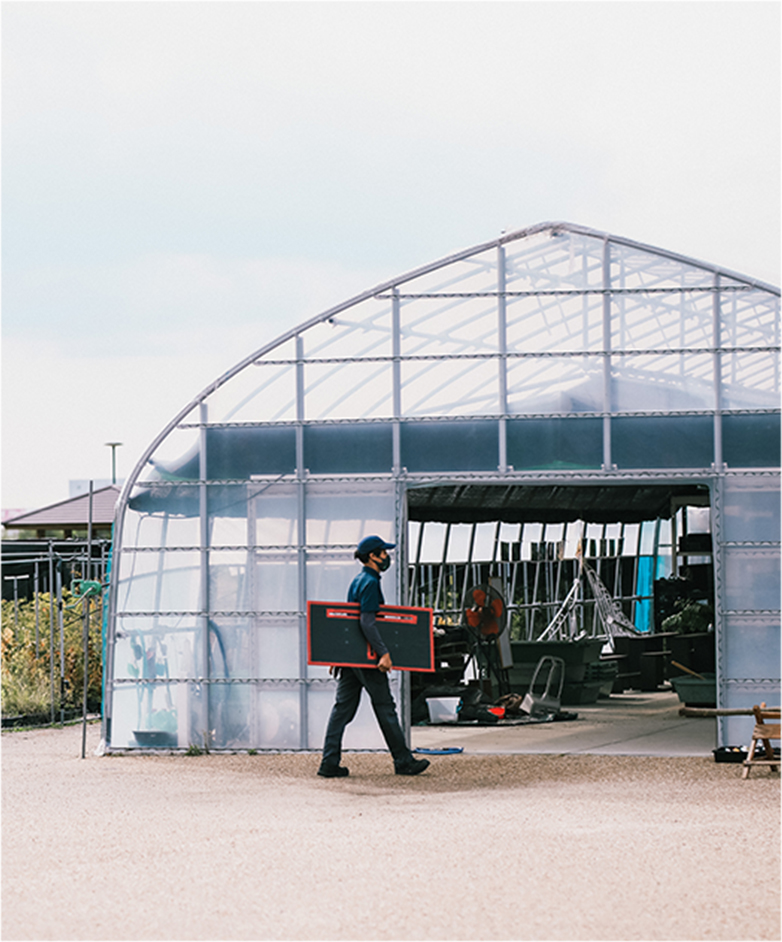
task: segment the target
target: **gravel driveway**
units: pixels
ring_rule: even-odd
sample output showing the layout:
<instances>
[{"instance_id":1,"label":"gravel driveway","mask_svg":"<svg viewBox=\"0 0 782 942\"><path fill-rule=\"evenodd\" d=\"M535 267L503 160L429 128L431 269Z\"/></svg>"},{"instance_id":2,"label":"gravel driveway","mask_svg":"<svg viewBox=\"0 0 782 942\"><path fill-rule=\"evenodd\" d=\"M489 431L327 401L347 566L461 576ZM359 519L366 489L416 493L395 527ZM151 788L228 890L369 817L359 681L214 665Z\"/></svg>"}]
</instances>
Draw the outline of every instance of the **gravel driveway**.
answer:
<instances>
[{"instance_id":1,"label":"gravel driveway","mask_svg":"<svg viewBox=\"0 0 782 942\"><path fill-rule=\"evenodd\" d=\"M316 754L94 757L100 729L94 724L88 730L88 759L80 760L81 728L3 733L2 939L114 940L295 939L488 940L780 939L779 776L760 768L742 782L740 766L715 764L711 758L571 755L434 755L431 769L418 778L394 777L388 755L347 754L351 776L342 780L318 779Z\"/></svg>"}]
</instances>

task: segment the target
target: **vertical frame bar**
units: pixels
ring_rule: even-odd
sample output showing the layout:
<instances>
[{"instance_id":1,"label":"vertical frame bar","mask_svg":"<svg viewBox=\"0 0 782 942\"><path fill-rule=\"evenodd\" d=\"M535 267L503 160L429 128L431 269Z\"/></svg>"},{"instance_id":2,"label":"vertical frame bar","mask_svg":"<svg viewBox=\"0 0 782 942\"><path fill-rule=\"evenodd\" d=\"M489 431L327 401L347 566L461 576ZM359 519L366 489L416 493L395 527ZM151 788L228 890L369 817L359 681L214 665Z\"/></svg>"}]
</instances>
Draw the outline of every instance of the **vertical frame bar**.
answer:
<instances>
[{"instance_id":1,"label":"vertical frame bar","mask_svg":"<svg viewBox=\"0 0 782 942\"><path fill-rule=\"evenodd\" d=\"M713 359L714 405L715 410L714 419L714 466L717 471L721 470L723 464L722 443L722 433L721 358L721 294L719 290L720 282L720 275L715 273L713 281L714 287L712 306L713 322L712 328L713 332L712 344L714 348Z\"/></svg>"},{"instance_id":2,"label":"vertical frame bar","mask_svg":"<svg viewBox=\"0 0 782 942\"><path fill-rule=\"evenodd\" d=\"M392 291L392 394L393 398L392 449L392 472L395 477L401 474L400 418L402 413L401 398L401 319L399 290L396 285Z\"/></svg>"},{"instance_id":3,"label":"vertical frame bar","mask_svg":"<svg viewBox=\"0 0 782 942\"><path fill-rule=\"evenodd\" d=\"M210 746L210 679L209 594L209 532L207 483L208 478L207 439L208 405L203 401L199 403L199 538L200 558L200 589L199 608L203 634L203 646L202 650L204 678L206 682L202 684L203 708L202 716L207 727L202 731L205 750Z\"/></svg>"},{"instance_id":4,"label":"vertical frame bar","mask_svg":"<svg viewBox=\"0 0 782 942\"><path fill-rule=\"evenodd\" d=\"M506 293L506 262L504 245L499 244L497 250L498 318L498 341L499 355L498 359L499 423L498 436L499 444L498 467L500 473L508 472L507 453L507 338Z\"/></svg>"},{"instance_id":5,"label":"vertical frame bar","mask_svg":"<svg viewBox=\"0 0 782 942\"><path fill-rule=\"evenodd\" d=\"M611 252L609 239L605 238L603 244L603 259L602 266L603 288L602 331L603 371L603 471L613 470L612 459L611 434L611 413L612 409L611 396L611 305L612 301L610 292L611 282Z\"/></svg>"},{"instance_id":6,"label":"vertical frame bar","mask_svg":"<svg viewBox=\"0 0 782 942\"><path fill-rule=\"evenodd\" d=\"M304 465L303 432L303 424L305 417L305 388L303 339L301 334L296 335L296 468L298 531L297 548L298 594L299 685L300 747L305 750L308 746L308 686L306 682L307 674L307 626L306 621L307 595L306 508L306 483L307 471Z\"/></svg>"}]
</instances>

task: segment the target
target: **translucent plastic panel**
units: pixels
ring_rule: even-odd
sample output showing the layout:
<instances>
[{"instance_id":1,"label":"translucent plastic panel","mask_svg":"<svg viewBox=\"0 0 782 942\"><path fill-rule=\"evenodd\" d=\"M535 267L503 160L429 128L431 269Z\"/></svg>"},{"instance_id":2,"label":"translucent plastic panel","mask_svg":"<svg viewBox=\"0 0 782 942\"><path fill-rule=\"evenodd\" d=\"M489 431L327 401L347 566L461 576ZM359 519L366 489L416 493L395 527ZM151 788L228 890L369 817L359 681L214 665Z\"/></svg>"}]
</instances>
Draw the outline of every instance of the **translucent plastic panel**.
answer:
<instances>
[{"instance_id":1,"label":"translucent plastic panel","mask_svg":"<svg viewBox=\"0 0 782 942\"><path fill-rule=\"evenodd\" d=\"M729 477L725 479L723 494L723 531L722 538L727 542L776 542L780 540L780 492L778 479L760 478L735 478Z\"/></svg>"},{"instance_id":2,"label":"translucent plastic panel","mask_svg":"<svg viewBox=\"0 0 782 942\"><path fill-rule=\"evenodd\" d=\"M496 248L492 248L481 253L421 275L400 285L399 289L400 295L406 304L405 295L433 293L462 293L497 292Z\"/></svg>"},{"instance_id":3,"label":"translucent plastic panel","mask_svg":"<svg viewBox=\"0 0 782 942\"><path fill-rule=\"evenodd\" d=\"M420 521L412 520L407 523L407 543L406 552L408 564L414 564L417 560L419 541L423 525Z\"/></svg>"},{"instance_id":4,"label":"translucent plastic panel","mask_svg":"<svg viewBox=\"0 0 782 942\"><path fill-rule=\"evenodd\" d=\"M611 369L612 383L612 399L614 411L669 411L710 410L716 407L713 360L710 354L673 354L660 356L613 356Z\"/></svg>"},{"instance_id":5,"label":"translucent plastic panel","mask_svg":"<svg viewBox=\"0 0 782 942\"><path fill-rule=\"evenodd\" d=\"M387 299L378 300L372 299L352 306L337 314L329 320L314 325L301 334L306 359L322 358L367 357L392 356L391 317L391 302Z\"/></svg>"},{"instance_id":6,"label":"translucent plastic panel","mask_svg":"<svg viewBox=\"0 0 782 942\"><path fill-rule=\"evenodd\" d=\"M363 537L374 534L382 537L387 542L395 542L395 498L393 482L352 482L328 483L309 483L306 488L307 542L308 546L327 545L341 545L353 549Z\"/></svg>"},{"instance_id":7,"label":"translucent plastic panel","mask_svg":"<svg viewBox=\"0 0 782 942\"><path fill-rule=\"evenodd\" d=\"M571 559L576 558L584 533L584 521L574 521L568 523L566 528L564 554L564 558Z\"/></svg>"},{"instance_id":8,"label":"translucent plastic panel","mask_svg":"<svg viewBox=\"0 0 782 942\"><path fill-rule=\"evenodd\" d=\"M553 357L529 358L508 361L508 412L517 414L552 413L576 413L602 411L603 395L603 380L602 359L597 357Z\"/></svg>"},{"instance_id":9,"label":"translucent plastic panel","mask_svg":"<svg viewBox=\"0 0 782 942\"><path fill-rule=\"evenodd\" d=\"M724 655L722 669L724 675L733 678L753 678L780 679L780 627L779 620L766 617L729 615L724 619L722 635Z\"/></svg>"},{"instance_id":10,"label":"translucent plastic panel","mask_svg":"<svg viewBox=\"0 0 782 942\"><path fill-rule=\"evenodd\" d=\"M213 550L209 556L209 611L252 611L254 606L254 594L252 590L252 556L250 551L242 550L229 551ZM248 578L248 561L249 559L250 578Z\"/></svg>"},{"instance_id":11,"label":"translucent plastic panel","mask_svg":"<svg viewBox=\"0 0 782 942\"><path fill-rule=\"evenodd\" d=\"M210 480L249 478L254 475L291 474L296 468L295 429L291 426L277 427L241 427L211 428L207 430L207 475Z\"/></svg>"},{"instance_id":12,"label":"translucent plastic panel","mask_svg":"<svg viewBox=\"0 0 782 942\"><path fill-rule=\"evenodd\" d=\"M111 712L110 745L117 748L185 748L192 744L203 746L203 735L208 728L207 724L205 686L196 684L142 684L118 684L111 693Z\"/></svg>"},{"instance_id":13,"label":"translucent plastic panel","mask_svg":"<svg viewBox=\"0 0 782 942\"><path fill-rule=\"evenodd\" d=\"M319 554L309 555L307 565L307 596L309 600L320 601L343 601L347 599L348 589L353 579L361 570L362 564L353 558L352 551L339 555L331 551L328 555ZM387 603L391 602L390 594L386 594L387 589L391 592L396 576L396 568L394 563L383 578L383 592Z\"/></svg>"},{"instance_id":14,"label":"translucent plastic panel","mask_svg":"<svg viewBox=\"0 0 782 942\"><path fill-rule=\"evenodd\" d=\"M610 242L611 285L617 287L635 288L648 287L688 287L699 286L710 287L713 283L713 274L709 271L664 256L651 253L639 248Z\"/></svg>"},{"instance_id":15,"label":"translucent plastic panel","mask_svg":"<svg viewBox=\"0 0 782 942\"><path fill-rule=\"evenodd\" d=\"M119 563L119 575L117 591L117 612L185 611L199 611L201 583L200 554L196 552L122 553Z\"/></svg>"},{"instance_id":16,"label":"translucent plastic panel","mask_svg":"<svg viewBox=\"0 0 782 942\"><path fill-rule=\"evenodd\" d=\"M775 346L779 344L779 298L767 292L756 289L751 291L727 292L721 295L720 311L722 330L722 346Z\"/></svg>"},{"instance_id":17,"label":"translucent plastic panel","mask_svg":"<svg viewBox=\"0 0 782 942\"><path fill-rule=\"evenodd\" d=\"M600 468L603 457L603 422L601 418L570 419L540 419L508 420L507 425L507 450L508 462L515 470L549 469L569 469Z\"/></svg>"},{"instance_id":18,"label":"translucent plastic panel","mask_svg":"<svg viewBox=\"0 0 782 942\"><path fill-rule=\"evenodd\" d=\"M419 563L434 564L442 562L444 558L445 540L447 528L446 524L431 521L427 521L424 525L424 531L421 546Z\"/></svg>"},{"instance_id":19,"label":"translucent plastic panel","mask_svg":"<svg viewBox=\"0 0 782 942\"><path fill-rule=\"evenodd\" d=\"M259 546L295 546L298 542L298 487L295 485L259 480L252 483L255 495L250 504L251 534L254 530L254 542Z\"/></svg>"},{"instance_id":20,"label":"translucent plastic panel","mask_svg":"<svg viewBox=\"0 0 782 942\"><path fill-rule=\"evenodd\" d=\"M258 720L258 748L271 749L297 749L301 747L300 736L301 722L299 690L297 686L292 685L287 688L257 688L256 708Z\"/></svg>"},{"instance_id":21,"label":"translucent plastic panel","mask_svg":"<svg viewBox=\"0 0 782 942\"><path fill-rule=\"evenodd\" d=\"M467 421L404 423L400 428L401 464L412 472L497 470L499 457L499 434L497 421Z\"/></svg>"},{"instance_id":22,"label":"translucent plastic panel","mask_svg":"<svg viewBox=\"0 0 782 942\"><path fill-rule=\"evenodd\" d=\"M311 474L360 473L391 473L393 460L392 426L387 423L351 423L320 426L305 426L304 431L304 465Z\"/></svg>"},{"instance_id":23,"label":"translucent plastic panel","mask_svg":"<svg viewBox=\"0 0 782 942\"><path fill-rule=\"evenodd\" d=\"M473 530L473 524L452 524L450 528L446 559L446 563L460 563L469 561L470 548Z\"/></svg>"},{"instance_id":24,"label":"translucent plastic panel","mask_svg":"<svg viewBox=\"0 0 782 942\"><path fill-rule=\"evenodd\" d=\"M638 546L640 534L640 524L637 523L633 524L625 524L622 539L622 556L636 556L638 553Z\"/></svg>"},{"instance_id":25,"label":"translucent plastic panel","mask_svg":"<svg viewBox=\"0 0 782 942\"><path fill-rule=\"evenodd\" d=\"M723 415L722 420L723 446L723 459L728 466L736 468L778 468L780 464L780 418L778 414Z\"/></svg>"},{"instance_id":26,"label":"translucent plastic panel","mask_svg":"<svg viewBox=\"0 0 782 942\"><path fill-rule=\"evenodd\" d=\"M279 363L281 359L293 358L292 346L288 343L283 349L278 348L270 352L266 357L246 367L207 398L209 422L275 421L295 419L295 399L296 381L295 364Z\"/></svg>"},{"instance_id":27,"label":"translucent plastic panel","mask_svg":"<svg viewBox=\"0 0 782 942\"><path fill-rule=\"evenodd\" d=\"M127 522L126 529L132 544L135 538L133 530L134 526L134 518L129 513L135 513L143 517L149 515L167 515L172 518L197 518L199 514L200 500L199 483L169 482L156 481L133 486L126 510L125 518ZM137 517L135 523L139 522Z\"/></svg>"},{"instance_id":28,"label":"translucent plastic panel","mask_svg":"<svg viewBox=\"0 0 782 942\"><path fill-rule=\"evenodd\" d=\"M548 290L563 287L577 288L602 285L602 261L603 245L601 240L575 233L559 232L555 230L539 233L505 245L507 290Z\"/></svg>"},{"instance_id":29,"label":"translucent plastic panel","mask_svg":"<svg viewBox=\"0 0 782 942\"><path fill-rule=\"evenodd\" d=\"M251 662L257 677L274 679L281 678L296 678L300 676L300 648L298 619L279 619L257 618L254 625L254 646Z\"/></svg>"},{"instance_id":30,"label":"translucent plastic panel","mask_svg":"<svg viewBox=\"0 0 782 942\"><path fill-rule=\"evenodd\" d=\"M307 364L305 368L305 418L309 420L327 419L391 417L393 413L392 386L392 369L390 362L359 362L335 364Z\"/></svg>"},{"instance_id":31,"label":"translucent plastic panel","mask_svg":"<svg viewBox=\"0 0 782 942\"><path fill-rule=\"evenodd\" d=\"M724 551L724 568L723 609L735 611L768 610L780 610L780 559L778 550L747 549L736 547L726 547Z\"/></svg>"},{"instance_id":32,"label":"translucent plastic panel","mask_svg":"<svg viewBox=\"0 0 782 942\"><path fill-rule=\"evenodd\" d=\"M745 353L738 352L722 354L722 381L721 392L723 408L778 408L780 399L779 368L779 354L775 352Z\"/></svg>"},{"instance_id":33,"label":"translucent plastic panel","mask_svg":"<svg viewBox=\"0 0 782 942\"><path fill-rule=\"evenodd\" d=\"M124 517L122 544L124 548L131 546L150 547L198 546L200 542L200 526L198 516L185 517L163 511L139 512L127 508ZM161 498L165 503L165 497Z\"/></svg>"},{"instance_id":34,"label":"translucent plastic panel","mask_svg":"<svg viewBox=\"0 0 782 942\"><path fill-rule=\"evenodd\" d=\"M475 525L475 532L472 559L475 562L489 562L493 561L495 552L495 540L497 529L496 523L490 522L480 522Z\"/></svg>"},{"instance_id":35,"label":"translucent plastic panel","mask_svg":"<svg viewBox=\"0 0 782 942\"><path fill-rule=\"evenodd\" d=\"M294 552L284 553L259 549L254 552L254 569L252 574L255 612L298 612L299 606L298 555Z\"/></svg>"},{"instance_id":36,"label":"translucent plastic panel","mask_svg":"<svg viewBox=\"0 0 782 942\"><path fill-rule=\"evenodd\" d=\"M602 299L599 295L589 294L570 296L562 294L519 298L508 297L506 311L507 328L506 328L508 352L563 351L596 351L602 349L603 338L602 327Z\"/></svg>"},{"instance_id":37,"label":"translucent plastic panel","mask_svg":"<svg viewBox=\"0 0 782 942\"><path fill-rule=\"evenodd\" d=\"M612 461L620 468L709 468L714 461L713 428L712 416L696 416L658 417L621 417L611 419Z\"/></svg>"},{"instance_id":38,"label":"translucent plastic panel","mask_svg":"<svg viewBox=\"0 0 782 942\"><path fill-rule=\"evenodd\" d=\"M257 661L257 649L253 621L249 618L237 618L222 616L213 616L209 622L209 674L211 678L231 679L257 677L254 669Z\"/></svg>"},{"instance_id":39,"label":"translucent plastic panel","mask_svg":"<svg viewBox=\"0 0 782 942\"><path fill-rule=\"evenodd\" d=\"M140 473L139 480L172 480L172 478L197 480L199 476L199 430L191 428L176 428L171 430L158 446ZM184 422L198 422L198 413L195 409Z\"/></svg>"},{"instance_id":40,"label":"translucent plastic panel","mask_svg":"<svg viewBox=\"0 0 782 942\"><path fill-rule=\"evenodd\" d=\"M651 293L647 295L632 294L613 296L611 308L611 349L626 350L693 348L708 348L713 346L713 299L710 292L697 293L688 291L671 294L661 294Z\"/></svg>"},{"instance_id":41,"label":"translucent plastic panel","mask_svg":"<svg viewBox=\"0 0 782 942\"><path fill-rule=\"evenodd\" d=\"M499 407L499 366L496 360L466 360L401 362L401 383L402 414L408 416L436 416L497 414Z\"/></svg>"},{"instance_id":42,"label":"translucent plastic panel","mask_svg":"<svg viewBox=\"0 0 782 942\"><path fill-rule=\"evenodd\" d=\"M405 301L400 310L401 336L401 354L405 356L435 352L441 354L485 353L498 351L498 302L496 296L488 298L444 298ZM496 284L490 289L496 293Z\"/></svg>"},{"instance_id":43,"label":"translucent plastic panel","mask_svg":"<svg viewBox=\"0 0 782 942\"><path fill-rule=\"evenodd\" d=\"M203 619L197 616L155 617L118 617L113 662L113 678L132 679L192 678L204 676L204 662Z\"/></svg>"},{"instance_id":44,"label":"translucent plastic panel","mask_svg":"<svg viewBox=\"0 0 782 942\"><path fill-rule=\"evenodd\" d=\"M243 546L255 542L252 538L252 530L248 522L248 508L250 501L259 488L256 484L240 484L209 486L208 491L207 505L209 513L209 534L208 538L210 546Z\"/></svg>"},{"instance_id":45,"label":"translucent plastic panel","mask_svg":"<svg viewBox=\"0 0 782 942\"><path fill-rule=\"evenodd\" d=\"M211 748L220 749L233 749L246 748L254 745L251 724L253 689L250 685L214 684L209 686L209 731Z\"/></svg>"}]
</instances>

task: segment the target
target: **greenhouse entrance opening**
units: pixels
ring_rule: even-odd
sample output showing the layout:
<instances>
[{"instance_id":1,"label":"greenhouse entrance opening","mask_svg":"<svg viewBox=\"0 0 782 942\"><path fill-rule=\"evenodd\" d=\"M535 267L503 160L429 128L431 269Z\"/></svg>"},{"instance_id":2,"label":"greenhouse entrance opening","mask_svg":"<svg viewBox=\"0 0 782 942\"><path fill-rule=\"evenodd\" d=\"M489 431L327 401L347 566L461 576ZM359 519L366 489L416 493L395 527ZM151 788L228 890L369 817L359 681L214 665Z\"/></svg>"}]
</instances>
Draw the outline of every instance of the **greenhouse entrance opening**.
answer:
<instances>
[{"instance_id":1,"label":"greenhouse entrance opening","mask_svg":"<svg viewBox=\"0 0 782 942\"><path fill-rule=\"evenodd\" d=\"M528 692L540 657L561 657L565 663L560 705L569 708L627 691L665 691L682 676L697 681L688 670L705 678L703 700L713 705L715 664L714 603L710 491L705 483L636 482L623 484L515 483L443 483L410 488L407 492L408 534L407 557L407 603L434 609L436 676L419 674L411 677L412 722L422 721L425 692L433 687L479 686L486 700ZM476 624L477 602L491 608L492 623Z\"/></svg>"}]
</instances>

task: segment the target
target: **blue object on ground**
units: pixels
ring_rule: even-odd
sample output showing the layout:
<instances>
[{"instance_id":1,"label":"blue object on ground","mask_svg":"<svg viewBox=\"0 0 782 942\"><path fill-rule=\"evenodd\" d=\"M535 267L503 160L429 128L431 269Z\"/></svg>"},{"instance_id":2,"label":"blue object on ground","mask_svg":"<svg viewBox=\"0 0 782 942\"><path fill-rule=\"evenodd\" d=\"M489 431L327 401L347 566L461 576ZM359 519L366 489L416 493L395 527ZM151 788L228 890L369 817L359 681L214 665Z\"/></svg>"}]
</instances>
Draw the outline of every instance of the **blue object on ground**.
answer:
<instances>
[{"instance_id":1,"label":"blue object on ground","mask_svg":"<svg viewBox=\"0 0 782 942\"><path fill-rule=\"evenodd\" d=\"M440 749L420 748L415 749L412 751L419 753L431 755L445 755L463 753L463 747L449 747Z\"/></svg>"}]
</instances>

